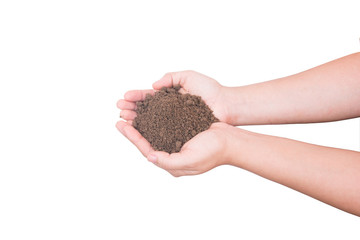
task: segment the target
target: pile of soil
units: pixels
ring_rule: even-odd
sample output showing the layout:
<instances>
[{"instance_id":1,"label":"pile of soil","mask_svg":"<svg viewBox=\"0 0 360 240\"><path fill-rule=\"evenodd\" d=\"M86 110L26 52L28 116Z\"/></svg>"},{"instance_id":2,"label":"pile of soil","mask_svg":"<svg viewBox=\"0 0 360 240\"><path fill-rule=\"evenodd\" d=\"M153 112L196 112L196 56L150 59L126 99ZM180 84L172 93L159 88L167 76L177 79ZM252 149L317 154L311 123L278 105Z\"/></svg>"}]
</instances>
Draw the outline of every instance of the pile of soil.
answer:
<instances>
[{"instance_id":1,"label":"pile of soil","mask_svg":"<svg viewBox=\"0 0 360 240\"><path fill-rule=\"evenodd\" d=\"M152 95L148 94L144 100L136 103L136 111L137 115L133 122L133 126L147 139L153 148L158 151L164 151L170 153L179 152L183 145L197 134L208 129L212 123L219 121L213 114L212 111L199 96L187 94L182 94L177 91L181 88L179 86L171 88L163 88Z\"/></svg>"}]
</instances>

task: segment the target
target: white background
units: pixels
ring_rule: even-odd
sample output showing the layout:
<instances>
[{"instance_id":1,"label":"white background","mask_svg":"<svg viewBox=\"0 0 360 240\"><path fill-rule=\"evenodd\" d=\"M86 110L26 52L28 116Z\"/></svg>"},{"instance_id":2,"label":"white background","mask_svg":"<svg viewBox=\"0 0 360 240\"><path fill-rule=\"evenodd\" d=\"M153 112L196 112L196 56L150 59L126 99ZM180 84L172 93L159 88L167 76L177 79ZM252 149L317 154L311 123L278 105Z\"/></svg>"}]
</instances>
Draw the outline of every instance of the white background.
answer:
<instances>
[{"instance_id":1,"label":"white background","mask_svg":"<svg viewBox=\"0 0 360 240\"><path fill-rule=\"evenodd\" d=\"M355 1L165 1L0 1L0 239L261 239L360 239L360 218L339 210L292 190L235 167L223 166L199 176L175 178L148 162L114 127L119 115L115 103L127 90L148 88L166 72L192 69L217 79L222 85L237 86L264 81L296 73L345 55L359 51L360 13ZM328 146L359 150L359 120L355 119L336 123L277 126L257 126L245 127L253 131L287 137Z\"/></svg>"}]
</instances>

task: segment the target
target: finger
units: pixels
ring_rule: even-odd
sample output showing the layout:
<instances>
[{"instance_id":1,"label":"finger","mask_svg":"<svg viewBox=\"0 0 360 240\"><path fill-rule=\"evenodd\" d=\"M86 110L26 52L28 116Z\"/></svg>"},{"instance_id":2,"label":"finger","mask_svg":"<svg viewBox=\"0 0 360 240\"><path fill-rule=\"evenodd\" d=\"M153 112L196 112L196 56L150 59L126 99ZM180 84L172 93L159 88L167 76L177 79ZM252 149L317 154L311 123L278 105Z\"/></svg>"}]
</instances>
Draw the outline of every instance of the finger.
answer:
<instances>
[{"instance_id":1,"label":"finger","mask_svg":"<svg viewBox=\"0 0 360 240\"><path fill-rule=\"evenodd\" d=\"M128 121L129 120L134 120L136 116L136 112L135 112L131 110L122 110L120 113L120 117L123 119Z\"/></svg>"},{"instance_id":2,"label":"finger","mask_svg":"<svg viewBox=\"0 0 360 240\"><path fill-rule=\"evenodd\" d=\"M136 103L124 100L125 99L120 99L117 103L117 107L122 110L135 110L136 108Z\"/></svg>"},{"instance_id":3,"label":"finger","mask_svg":"<svg viewBox=\"0 0 360 240\"><path fill-rule=\"evenodd\" d=\"M182 152L169 154L169 153L164 152L160 151L154 151L156 152L151 152L147 157L150 162L152 162L159 167L164 169L168 171L173 170L181 170L186 168L186 164L188 161L186 154L182 153Z\"/></svg>"},{"instance_id":4,"label":"finger","mask_svg":"<svg viewBox=\"0 0 360 240\"><path fill-rule=\"evenodd\" d=\"M178 172L180 171L174 170L168 170L168 171L173 177L177 177L184 176Z\"/></svg>"},{"instance_id":5,"label":"finger","mask_svg":"<svg viewBox=\"0 0 360 240\"><path fill-rule=\"evenodd\" d=\"M144 100L147 94L151 94L152 95L156 92L152 89L148 90L133 90L126 92L124 96L125 100L133 102L140 101Z\"/></svg>"},{"instance_id":6,"label":"finger","mask_svg":"<svg viewBox=\"0 0 360 240\"><path fill-rule=\"evenodd\" d=\"M161 79L157 81L152 85L154 89L159 90L163 87L169 87L176 86L178 85L183 86L187 77L188 76L190 71L184 71L180 72L173 72L165 74Z\"/></svg>"},{"instance_id":7,"label":"finger","mask_svg":"<svg viewBox=\"0 0 360 240\"><path fill-rule=\"evenodd\" d=\"M196 175L200 173L199 172L193 168L191 163L194 159L190 158L187 156L188 154L177 153L169 154L165 152L152 152L148 154L147 159L159 167L169 172L172 176L177 177L192 175Z\"/></svg>"},{"instance_id":8,"label":"finger","mask_svg":"<svg viewBox=\"0 0 360 240\"><path fill-rule=\"evenodd\" d=\"M198 175L199 173L195 171L191 171L177 170L168 170L168 171L172 176L176 177L187 176Z\"/></svg>"},{"instance_id":9,"label":"finger","mask_svg":"<svg viewBox=\"0 0 360 240\"><path fill-rule=\"evenodd\" d=\"M128 123L123 121L118 121L120 122L117 122L116 126L120 132L132 142L139 150L142 154L146 157L150 151L153 151L149 142L132 126Z\"/></svg>"}]
</instances>

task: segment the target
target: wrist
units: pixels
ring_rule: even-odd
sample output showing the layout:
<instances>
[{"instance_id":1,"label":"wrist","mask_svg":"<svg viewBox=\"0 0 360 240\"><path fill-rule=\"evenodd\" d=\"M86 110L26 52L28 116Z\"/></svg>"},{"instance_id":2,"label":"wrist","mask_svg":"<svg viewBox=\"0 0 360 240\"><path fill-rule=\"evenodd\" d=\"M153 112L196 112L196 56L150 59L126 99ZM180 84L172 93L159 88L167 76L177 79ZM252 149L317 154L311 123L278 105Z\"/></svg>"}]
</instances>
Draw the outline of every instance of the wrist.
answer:
<instances>
[{"instance_id":1,"label":"wrist","mask_svg":"<svg viewBox=\"0 0 360 240\"><path fill-rule=\"evenodd\" d=\"M217 162L216 166L223 165L236 165L234 164L236 157L236 148L238 147L236 141L241 140L236 136L240 134L237 132L241 130L231 125L227 124L223 122L212 123L211 129L215 134L213 138L217 140L217 147L215 151L212 155L212 157Z\"/></svg>"},{"instance_id":2,"label":"wrist","mask_svg":"<svg viewBox=\"0 0 360 240\"><path fill-rule=\"evenodd\" d=\"M242 87L223 87L222 93L223 99L222 101L224 104L226 124L227 123L234 126L245 124L246 124L246 111L245 96L242 92Z\"/></svg>"},{"instance_id":3,"label":"wrist","mask_svg":"<svg viewBox=\"0 0 360 240\"><path fill-rule=\"evenodd\" d=\"M257 147L258 141L261 136L260 134L255 133L231 126L231 128L228 134L226 145L226 153L227 151L226 160L226 164L236 166L240 168L246 168L248 159L251 159L251 152L258 151Z\"/></svg>"}]
</instances>

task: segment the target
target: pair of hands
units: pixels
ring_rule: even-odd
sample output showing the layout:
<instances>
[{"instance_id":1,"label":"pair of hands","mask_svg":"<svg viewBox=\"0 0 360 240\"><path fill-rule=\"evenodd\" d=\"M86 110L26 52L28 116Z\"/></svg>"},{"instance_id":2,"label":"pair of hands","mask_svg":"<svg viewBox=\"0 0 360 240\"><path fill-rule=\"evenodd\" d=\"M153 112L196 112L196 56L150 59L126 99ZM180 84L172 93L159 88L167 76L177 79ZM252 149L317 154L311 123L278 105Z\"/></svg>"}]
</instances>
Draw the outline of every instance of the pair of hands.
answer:
<instances>
[{"instance_id":1,"label":"pair of hands","mask_svg":"<svg viewBox=\"0 0 360 240\"><path fill-rule=\"evenodd\" d=\"M123 99L120 99L117 103L117 107L121 109L120 116L124 121L117 122L116 126L121 133L132 142L149 161L169 172L171 174L176 177L187 175L194 175L203 173L222 164L229 164L228 147L228 137L233 129L232 125L227 124L229 116L224 92L225 88L213 79L199 73L192 71L183 71L181 72L167 73L159 80L152 85L154 89L148 90L134 90L126 92ZM197 135L185 144L179 153L170 154L160 151L155 151L147 140L132 126L132 122L136 115L135 111L137 102L145 99L146 94L152 94L163 87L170 87L177 85L181 86L180 92L201 96L207 105L212 109L214 114L220 121L211 125L209 129Z\"/></svg>"}]
</instances>

